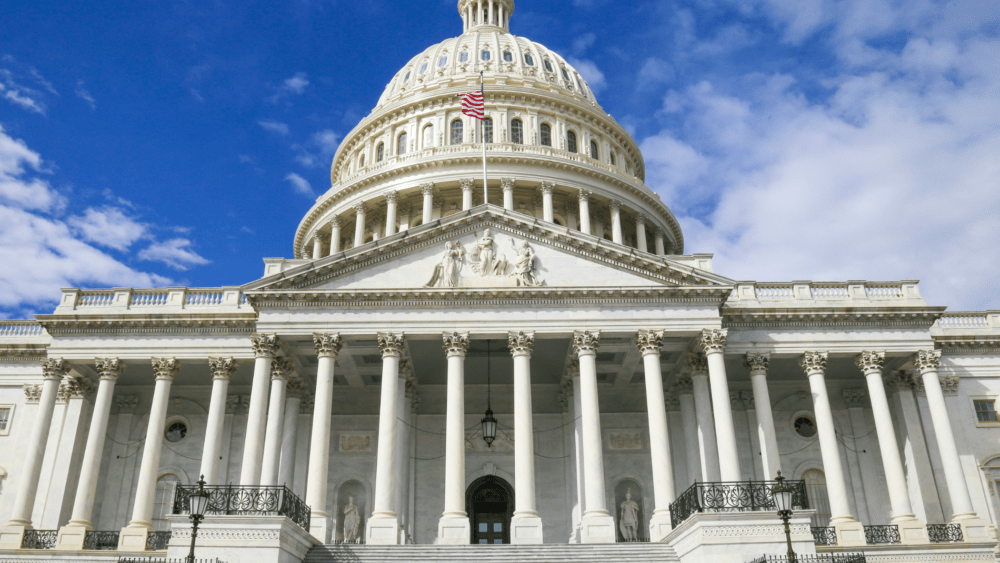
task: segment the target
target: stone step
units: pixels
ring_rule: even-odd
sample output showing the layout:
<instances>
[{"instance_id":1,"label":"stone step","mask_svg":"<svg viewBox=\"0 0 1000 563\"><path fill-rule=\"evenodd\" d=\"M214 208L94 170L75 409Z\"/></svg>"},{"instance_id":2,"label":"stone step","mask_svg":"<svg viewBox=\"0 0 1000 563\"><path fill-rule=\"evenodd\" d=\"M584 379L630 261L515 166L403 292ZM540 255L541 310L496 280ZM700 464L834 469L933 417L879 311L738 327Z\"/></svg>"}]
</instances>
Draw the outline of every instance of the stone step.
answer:
<instances>
[{"instance_id":1,"label":"stone step","mask_svg":"<svg viewBox=\"0 0 1000 563\"><path fill-rule=\"evenodd\" d=\"M634 563L663 563L680 561L672 547L666 544L547 544L530 546L520 545L464 545L456 546L432 545L376 546L354 545L322 545L311 548L303 563L408 563L412 562L435 563Z\"/></svg>"}]
</instances>

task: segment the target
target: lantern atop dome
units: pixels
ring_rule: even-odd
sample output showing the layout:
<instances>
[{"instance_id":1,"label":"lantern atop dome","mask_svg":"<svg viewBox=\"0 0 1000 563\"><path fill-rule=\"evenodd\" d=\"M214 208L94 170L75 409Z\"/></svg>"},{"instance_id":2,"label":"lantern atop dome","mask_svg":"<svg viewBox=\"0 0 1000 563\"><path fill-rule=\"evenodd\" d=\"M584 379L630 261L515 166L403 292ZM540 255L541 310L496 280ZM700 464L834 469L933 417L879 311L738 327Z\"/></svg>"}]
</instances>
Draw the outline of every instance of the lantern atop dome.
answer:
<instances>
[{"instance_id":1,"label":"lantern atop dome","mask_svg":"<svg viewBox=\"0 0 1000 563\"><path fill-rule=\"evenodd\" d=\"M459 0L458 9L463 20L463 34L477 28L492 27L509 32L509 21L514 8L514 0Z\"/></svg>"}]
</instances>

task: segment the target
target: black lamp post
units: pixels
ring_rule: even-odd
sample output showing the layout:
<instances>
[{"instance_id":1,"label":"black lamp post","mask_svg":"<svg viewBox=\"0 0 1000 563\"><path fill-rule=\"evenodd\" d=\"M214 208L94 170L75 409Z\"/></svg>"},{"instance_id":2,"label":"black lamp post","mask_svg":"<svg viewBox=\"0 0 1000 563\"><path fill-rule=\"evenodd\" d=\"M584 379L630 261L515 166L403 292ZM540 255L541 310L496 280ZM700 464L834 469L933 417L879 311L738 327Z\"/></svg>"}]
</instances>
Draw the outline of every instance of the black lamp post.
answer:
<instances>
[{"instance_id":1,"label":"black lamp post","mask_svg":"<svg viewBox=\"0 0 1000 563\"><path fill-rule=\"evenodd\" d=\"M493 415L491 408L490 383L490 341L487 339L487 366L488 388L488 407L484 417L481 421L483 438L489 448L496 437L497 422Z\"/></svg>"},{"instance_id":2,"label":"black lamp post","mask_svg":"<svg viewBox=\"0 0 1000 563\"><path fill-rule=\"evenodd\" d=\"M195 540L197 533L198 525L203 518L209 501L209 493L204 489L205 483L203 474L198 482L198 491L191 493L189 497L190 509L189 517L192 521L193 525L191 536L191 542L190 551L187 559L187 563L194 563L195 559L194 554Z\"/></svg>"},{"instance_id":3,"label":"black lamp post","mask_svg":"<svg viewBox=\"0 0 1000 563\"><path fill-rule=\"evenodd\" d=\"M776 480L777 484L771 490L777 509L777 516L783 520L788 550L787 555L789 563L796 563L796 556L793 550L790 535L790 520L792 513L793 490L785 484L785 479L782 475L778 470Z\"/></svg>"}]
</instances>

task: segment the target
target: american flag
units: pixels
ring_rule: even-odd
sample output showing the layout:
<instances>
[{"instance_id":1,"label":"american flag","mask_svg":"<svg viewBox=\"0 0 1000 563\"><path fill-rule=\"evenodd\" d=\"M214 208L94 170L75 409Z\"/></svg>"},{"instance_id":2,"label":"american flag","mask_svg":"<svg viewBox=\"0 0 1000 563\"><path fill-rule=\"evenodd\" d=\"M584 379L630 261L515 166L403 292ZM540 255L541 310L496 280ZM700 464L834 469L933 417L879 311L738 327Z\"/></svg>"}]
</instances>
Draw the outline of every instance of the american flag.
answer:
<instances>
[{"instance_id":1,"label":"american flag","mask_svg":"<svg viewBox=\"0 0 1000 563\"><path fill-rule=\"evenodd\" d=\"M484 99L482 91L478 91L470 93L456 95L462 99L462 113L469 116L474 117L482 121L485 117L484 112L485 112Z\"/></svg>"}]
</instances>

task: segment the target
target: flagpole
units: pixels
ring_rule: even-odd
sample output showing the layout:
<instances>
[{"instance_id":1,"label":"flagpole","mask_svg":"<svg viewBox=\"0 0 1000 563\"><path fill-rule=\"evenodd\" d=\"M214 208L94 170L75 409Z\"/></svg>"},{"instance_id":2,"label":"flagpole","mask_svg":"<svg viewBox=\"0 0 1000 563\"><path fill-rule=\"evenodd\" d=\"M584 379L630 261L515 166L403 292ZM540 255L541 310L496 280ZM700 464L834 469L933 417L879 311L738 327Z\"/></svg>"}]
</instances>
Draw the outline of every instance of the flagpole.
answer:
<instances>
[{"instance_id":1,"label":"flagpole","mask_svg":"<svg viewBox=\"0 0 1000 563\"><path fill-rule=\"evenodd\" d=\"M487 166L486 148L485 127L485 102L484 87L483 72L480 72L481 80L481 95L483 96L484 110L484 115L481 121L481 127L482 133L481 137L483 146L483 164L484 186L484 204L488 204L488 189Z\"/></svg>"}]
</instances>

